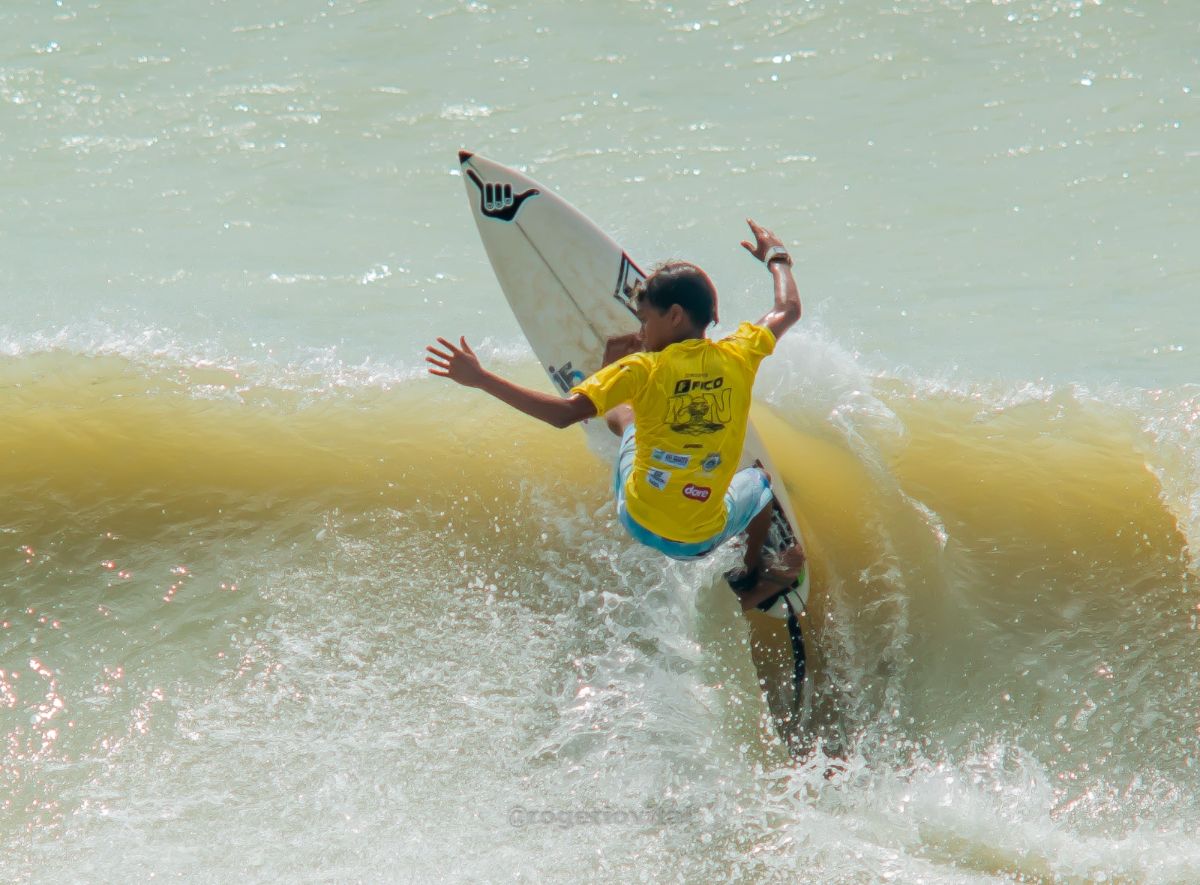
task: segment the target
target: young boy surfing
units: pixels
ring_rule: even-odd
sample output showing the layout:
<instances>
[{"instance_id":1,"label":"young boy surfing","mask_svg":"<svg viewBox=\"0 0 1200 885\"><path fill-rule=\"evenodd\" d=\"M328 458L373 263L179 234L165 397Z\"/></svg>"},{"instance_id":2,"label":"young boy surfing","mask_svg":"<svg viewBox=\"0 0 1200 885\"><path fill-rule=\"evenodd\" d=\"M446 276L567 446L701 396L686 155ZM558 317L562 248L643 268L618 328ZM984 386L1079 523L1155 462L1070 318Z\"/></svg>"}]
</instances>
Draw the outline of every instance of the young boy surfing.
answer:
<instances>
[{"instance_id":1,"label":"young boy surfing","mask_svg":"<svg viewBox=\"0 0 1200 885\"><path fill-rule=\"evenodd\" d=\"M707 338L707 328L717 320L717 293L709 277L693 264L669 261L640 284L633 301L641 331L608 340L602 369L572 389L566 399L519 386L484 369L463 337L458 346L443 338L428 348L429 372L484 391L528 415L561 428L601 414L621 441L614 482L618 519L635 540L676 560L701 559L743 531L747 536L743 576L731 582L745 611L778 594L796 579L805 561L799 546L783 552L771 563L762 562L762 549L772 518L770 478L759 468L736 469L745 439L754 379L761 360L772 352L779 337L801 317L801 306L790 257L778 236L749 220L756 243L740 244L766 265L774 280L774 306L757 324L742 323L733 334L714 342Z\"/></svg>"}]
</instances>

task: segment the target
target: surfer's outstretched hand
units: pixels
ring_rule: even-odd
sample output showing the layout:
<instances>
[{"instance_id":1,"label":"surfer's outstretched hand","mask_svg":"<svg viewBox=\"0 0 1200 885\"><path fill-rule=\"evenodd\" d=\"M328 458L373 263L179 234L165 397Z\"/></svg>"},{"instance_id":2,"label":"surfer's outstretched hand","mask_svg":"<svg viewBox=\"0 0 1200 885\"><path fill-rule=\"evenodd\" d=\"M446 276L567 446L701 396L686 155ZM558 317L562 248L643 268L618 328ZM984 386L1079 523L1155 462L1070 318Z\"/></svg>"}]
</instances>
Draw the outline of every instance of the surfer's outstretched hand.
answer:
<instances>
[{"instance_id":1,"label":"surfer's outstretched hand","mask_svg":"<svg viewBox=\"0 0 1200 885\"><path fill-rule=\"evenodd\" d=\"M460 345L456 346L446 339L439 336L437 340L443 349L430 345L425 348L430 355L426 357L426 362L430 364L429 373L435 375L448 378L464 386L471 387L480 387L484 376L484 371L478 359L464 337L460 337Z\"/></svg>"},{"instance_id":2,"label":"surfer's outstretched hand","mask_svg":"<svg viewBox=\"0 0 1200 885\"><path fill-rule=\"evenodd\" d=\"M784 244L780 238L772 232L764 228L751 219L746 219L756 241L753 245L748 241L742 241L741 245L760 261L764 261L768 252L774 245L783 248Z\"/></svg>"}]
</instances>

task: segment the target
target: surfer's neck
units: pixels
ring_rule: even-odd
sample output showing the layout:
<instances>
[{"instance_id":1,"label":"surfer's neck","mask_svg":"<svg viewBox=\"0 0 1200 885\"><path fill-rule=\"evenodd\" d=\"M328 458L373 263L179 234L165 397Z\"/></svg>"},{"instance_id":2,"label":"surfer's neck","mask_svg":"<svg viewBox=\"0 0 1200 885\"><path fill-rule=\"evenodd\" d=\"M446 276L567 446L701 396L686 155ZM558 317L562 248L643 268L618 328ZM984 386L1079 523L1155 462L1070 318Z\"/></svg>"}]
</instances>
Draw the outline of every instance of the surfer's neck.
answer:
<instances>
[{"instance_id":1,"label":"surfer's neck","mask_svg":"<svg viewBox=\"0 0 1200 885\"><path fill-rule=\"evenodd\" d=\"M676 335L672 335L668 339L657 346L649 349L655 352L660 352L673 345L698 340L706 340L707 336L704 330L694 330L687 332L682 332Z\"/></svg>"},{"instance_id":2,"label":"surfer's neck","mask_svg":"<svg viewBox=\"0 0 1200 885\"><path fill-rule=\"evenodd\" d=\"M681 334L670 343L682 343L697 340L703 340L707 338L705 330L701 329L695 329Z\"/></svg>"},{"instance_id":3,"label":"surfer's neck","mask_svg":"<svg viewBox=\"0 0 1200 885\"><path fill-rule=\"evenodd\" d=\"M698 322L680 303L674 303L665 308L660 308L639 298L635 311L641 324L640 337L645 350L653 352L683 341L703 339L706 333L707 323Z\"/></svg>"}]
</instances>

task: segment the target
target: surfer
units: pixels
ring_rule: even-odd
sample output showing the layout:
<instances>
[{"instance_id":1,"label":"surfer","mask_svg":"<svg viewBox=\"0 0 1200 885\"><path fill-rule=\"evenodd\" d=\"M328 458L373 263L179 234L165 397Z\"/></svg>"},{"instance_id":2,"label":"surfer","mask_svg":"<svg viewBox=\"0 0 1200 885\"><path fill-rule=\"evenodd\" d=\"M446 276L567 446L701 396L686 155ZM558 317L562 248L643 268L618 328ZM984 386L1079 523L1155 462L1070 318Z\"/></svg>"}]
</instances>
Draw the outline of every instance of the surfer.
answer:
<instances>
[{"instance_id":1,"label":"surfer","mask_svg":"<svg viewBox=\"0 0 1200 885\"><path fill-rule=\"evenodd\" d=\"M760 468L736 469L745 438L754 379L761 359L773 352L777 339L801 317L801 304L789 253L776 235L748 219L755 241L740 244L767 267L774 280L774 306L756 323L743 322L733 334L714 342L707 337L707 328L717 320L717 293L711 279L697 265L675 261L659 266L635 291L632 303L642 328L636 333L607 341L603 368L571 389L565 399L517 385L483 368L463 336L457 346L444 338L427 348L430 373L484 391L522 412L560 428L603 414L610 429L622 439L613 483L619 519L632 538L676 560L699 560L744 531L747 537L743 572L730 580L745 611L771 599L791 585L804 567L804 555L799 545L782 552L769 563L761 555L772 517L770 477Z\"/></svg>"}]
</instances>

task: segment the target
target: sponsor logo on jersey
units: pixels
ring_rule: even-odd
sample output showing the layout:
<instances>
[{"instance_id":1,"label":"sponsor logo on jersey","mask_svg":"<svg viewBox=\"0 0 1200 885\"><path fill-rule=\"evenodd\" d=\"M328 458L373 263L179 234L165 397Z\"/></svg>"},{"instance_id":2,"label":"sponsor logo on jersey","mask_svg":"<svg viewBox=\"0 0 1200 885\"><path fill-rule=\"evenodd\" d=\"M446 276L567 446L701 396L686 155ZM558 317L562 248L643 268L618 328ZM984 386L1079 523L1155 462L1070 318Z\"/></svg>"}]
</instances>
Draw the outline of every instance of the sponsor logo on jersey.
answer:
<instances>
[{"instance_id":1,"label":"sponsor logo on jersey","mask_svg":"<svg viewBox=\"0 0 1200 885\"><path fill-rule=\"evenodd\" d=\"M706 473L711 473L720 465L722 460L719 453L714 452L708 454L701 463L701 469Z\"/></svg>"},{"instance_id":2,"label":"sponsor logo on jersey","mask_svg":"<svg viewBox=\"0 0 1200 885\"><path fill-rule=\"evenodd\" d=\"M688 483L682 490L684 496L700 502L707 501L711 494L711 488L703 486L698 486L692 483Z\"/></svg>"},{"instance_id":3,"label":"sponsor logo on jersey","mask_svg":"<svg viewBox=\"0 0 1200 885\"><path fill-rule=\"evenodd\" d=\"M670 472L655 468L651 468L647 474L647 481L651 486L660 491L664 489L669 481L671 474Z\"/></svg>"},{"instance_id":4,"label":"sponsor logo on jersey","mask_svg":"<svg viewBox=\"0 0 1200 885\"><path fill-rule=\"evenodd\" d=\"M671 452L656 448L652 450L652 457L654 460L675 468L685 468L689 466L691 458L690 456Z\"/></svg>"},{"instance_id":5,"label":"sponsor logo on jersey","mask_svg":"<svg viewBox=\"0 0 1200 885\"><path fill-rule=\"evenodd\" d=\"M724 383L724 377L719 377L711 379L683 379L677 382L674 389L674 394L679 395L686 394L693 391L713 391L721 389Z\"/></svg>"},{"instance_id":6,"label":"sponsor logo on jersey","mask_svg":"<svg viewBox=\"0 0 1200 885\"><path fill-rule=\"evenodd\" d=\"M665 421L674 432L691 436L704 435L722 431L733 415L732 400L733 389L723 387L724 378L718 378L707 381L684 379L676 383L674 395L668 398L668 409Z\"/></svg>"}]
</instances>

